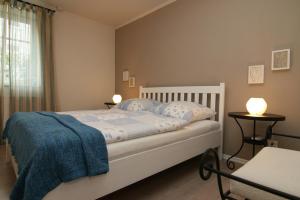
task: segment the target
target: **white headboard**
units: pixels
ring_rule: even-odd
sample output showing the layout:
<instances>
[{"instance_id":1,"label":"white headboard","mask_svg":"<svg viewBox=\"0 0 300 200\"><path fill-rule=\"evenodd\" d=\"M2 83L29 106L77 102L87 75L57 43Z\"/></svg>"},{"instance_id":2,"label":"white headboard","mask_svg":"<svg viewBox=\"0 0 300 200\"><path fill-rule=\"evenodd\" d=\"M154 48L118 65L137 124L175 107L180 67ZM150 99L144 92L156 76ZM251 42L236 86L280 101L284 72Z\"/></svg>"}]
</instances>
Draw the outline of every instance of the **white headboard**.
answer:
<instances>
[{"instance_id":1,"label":"white headboard","mask_svg":"<svg viewBox=\"0 0 300 200\"><path fill-rule=\"evenodd\" d=\"M225 83L220 83L220 86L191 86L169 87L140 87L139 96L141 98L151 99L156 100L162 102L183 101L196 102L203 105L207 106L217 112L217 117L213 117L212 120L218 121L221 125L223 130L224 111L225 91Z\"/></svg>"}]
</instances>

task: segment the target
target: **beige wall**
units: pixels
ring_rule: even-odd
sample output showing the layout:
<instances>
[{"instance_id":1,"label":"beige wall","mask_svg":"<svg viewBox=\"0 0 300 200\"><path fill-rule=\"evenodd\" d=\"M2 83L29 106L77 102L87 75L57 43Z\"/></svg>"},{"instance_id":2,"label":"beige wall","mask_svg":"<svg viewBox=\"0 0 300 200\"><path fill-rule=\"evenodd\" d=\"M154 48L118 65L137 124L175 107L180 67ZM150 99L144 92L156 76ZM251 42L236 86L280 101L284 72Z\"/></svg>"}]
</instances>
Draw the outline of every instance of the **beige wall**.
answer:
<instances>
[{"instance_id":1,"label":"beige wall","mask_svg":"<svg viewBox=\"0 0 300 200\"><path fill-rule=\"evenodd\" d=\"M226 113L230 111L245 111L245 104L249 97L264 97L268 103L268 112L283 114L287 116L286 122L280 123L276 126L275 131L285 133L295 133L300 135L300 30L300 0L180 0L176 2L144 18L117 30L116 35L116 91L123 94L125 98L137 96L139 88L129 89L127 83L121 82L123 69L129 69L130 73L136 76L137 85L156 86L195 85L208 85L226 82ZM292 48L292 68L288 71L274 72L270 70L271 51L284 48ZM240 133L233 120L225 116L225 153L232 154L238 147L240 143ZM265 83L261 85L247 85L247 72L248 66L255 64L265 64ZM283 146L300 149L298 145L289 140L279 140ZM250 149L248 145L242 152L242 157L248 157ZM243 123L246 127L251 128L249 123Z\"/></svg>"},{"instance_id":2,"label":"beige wall","mask_svg":"<svg viewBox=\"0 0 300 200\"><path fill-rule=\"evenodd\" d=\"M79 16L66 12L56 12L53 23L54 35L54 59L56 74L57 110L64 111L69 110L102 108L105 101L110 101L115 89L115 32L113 28Z\"/></svg>"}]
</instances>

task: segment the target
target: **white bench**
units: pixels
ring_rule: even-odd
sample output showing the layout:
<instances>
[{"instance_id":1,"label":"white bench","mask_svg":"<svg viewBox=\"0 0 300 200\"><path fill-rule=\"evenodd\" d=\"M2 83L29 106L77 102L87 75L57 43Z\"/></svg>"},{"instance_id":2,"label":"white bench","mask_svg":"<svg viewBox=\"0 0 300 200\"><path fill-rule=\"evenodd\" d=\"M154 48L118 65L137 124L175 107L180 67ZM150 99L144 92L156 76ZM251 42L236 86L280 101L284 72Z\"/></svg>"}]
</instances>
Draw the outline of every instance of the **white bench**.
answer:
<instances>
[{"instance_id":1,"label":"white bench","mask_svg":"<svg viewBox=\"0 0 300 200\"><path fill-rule=\"evenodd\" d=\"M201 157L199 168L200 177L204 180L208 180L212 174L216 174L218 186L221 197L222 200L237 200L233 197L236 195L251 200L281 200L285 199L300 200L300 152L291 150L269 147L265 147L253 158L233 173L231 174L224 172L220 170L220 164L217 152L213 149L208 149ZM228 178L230 183L230 189L225 192L222 185L222 177Z\"/></svg>"},{"instance_id":2,"label":"white bench","mask_svg":"<svg viewBox=\"0 0 300 200\"><path fill-rule=\"evenodd\" d=\"M269 147L265 147L252 159L232 174L233 175L262 185L280 191L299 197L300 197L300 152L296 151L278 148ZM230 189L231 193L253 200L281 200L286 198L280 197L270 193L264 191L230 179Z\"/></svg>"}]
</instances>

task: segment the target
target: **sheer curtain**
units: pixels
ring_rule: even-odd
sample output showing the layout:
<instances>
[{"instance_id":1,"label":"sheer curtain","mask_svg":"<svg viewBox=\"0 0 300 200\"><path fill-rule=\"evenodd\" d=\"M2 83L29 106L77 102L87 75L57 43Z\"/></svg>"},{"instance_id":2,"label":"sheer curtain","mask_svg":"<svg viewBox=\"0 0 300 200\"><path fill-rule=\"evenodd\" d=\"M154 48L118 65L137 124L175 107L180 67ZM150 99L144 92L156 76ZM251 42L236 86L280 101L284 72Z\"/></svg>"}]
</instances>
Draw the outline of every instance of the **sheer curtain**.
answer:
<instances>
[{"instance_id":1,"label":"sheer curtain","mask_svg":"<svg viewBox=\"0 0 300 200\"><path fill-rule=\"evenodd\" d=\"M0 122L2 127L6 109L9 114L16 112L39 111L54 111L53 73L52 48L52 36L51 32L52 16L52 11L17 1L0 0L0 60L1 64L0 69Z\"/></svg>"}]
</instances>

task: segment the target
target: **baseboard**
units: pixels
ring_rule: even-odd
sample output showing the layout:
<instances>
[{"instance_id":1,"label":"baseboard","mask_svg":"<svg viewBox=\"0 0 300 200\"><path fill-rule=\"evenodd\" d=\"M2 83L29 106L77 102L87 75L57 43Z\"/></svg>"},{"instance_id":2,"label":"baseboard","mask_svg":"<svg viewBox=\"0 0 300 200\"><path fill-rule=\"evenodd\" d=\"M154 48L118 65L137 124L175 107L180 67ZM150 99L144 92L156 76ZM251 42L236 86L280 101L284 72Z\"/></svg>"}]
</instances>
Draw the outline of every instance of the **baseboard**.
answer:
<instances>
[{"instance_id":1,"label":"baseboard","mask_svg":"<svg viewBox=\"0 0 300 200\"><path fill-rule=\"evenodd\" d=\"M248 162L248 160L236 157L235 157L230 160L236 163L243 164L244 164ZM223 159L226 160L230 157L231 157L231 155L223 154Z\"/></svg>"}]
</instances>

